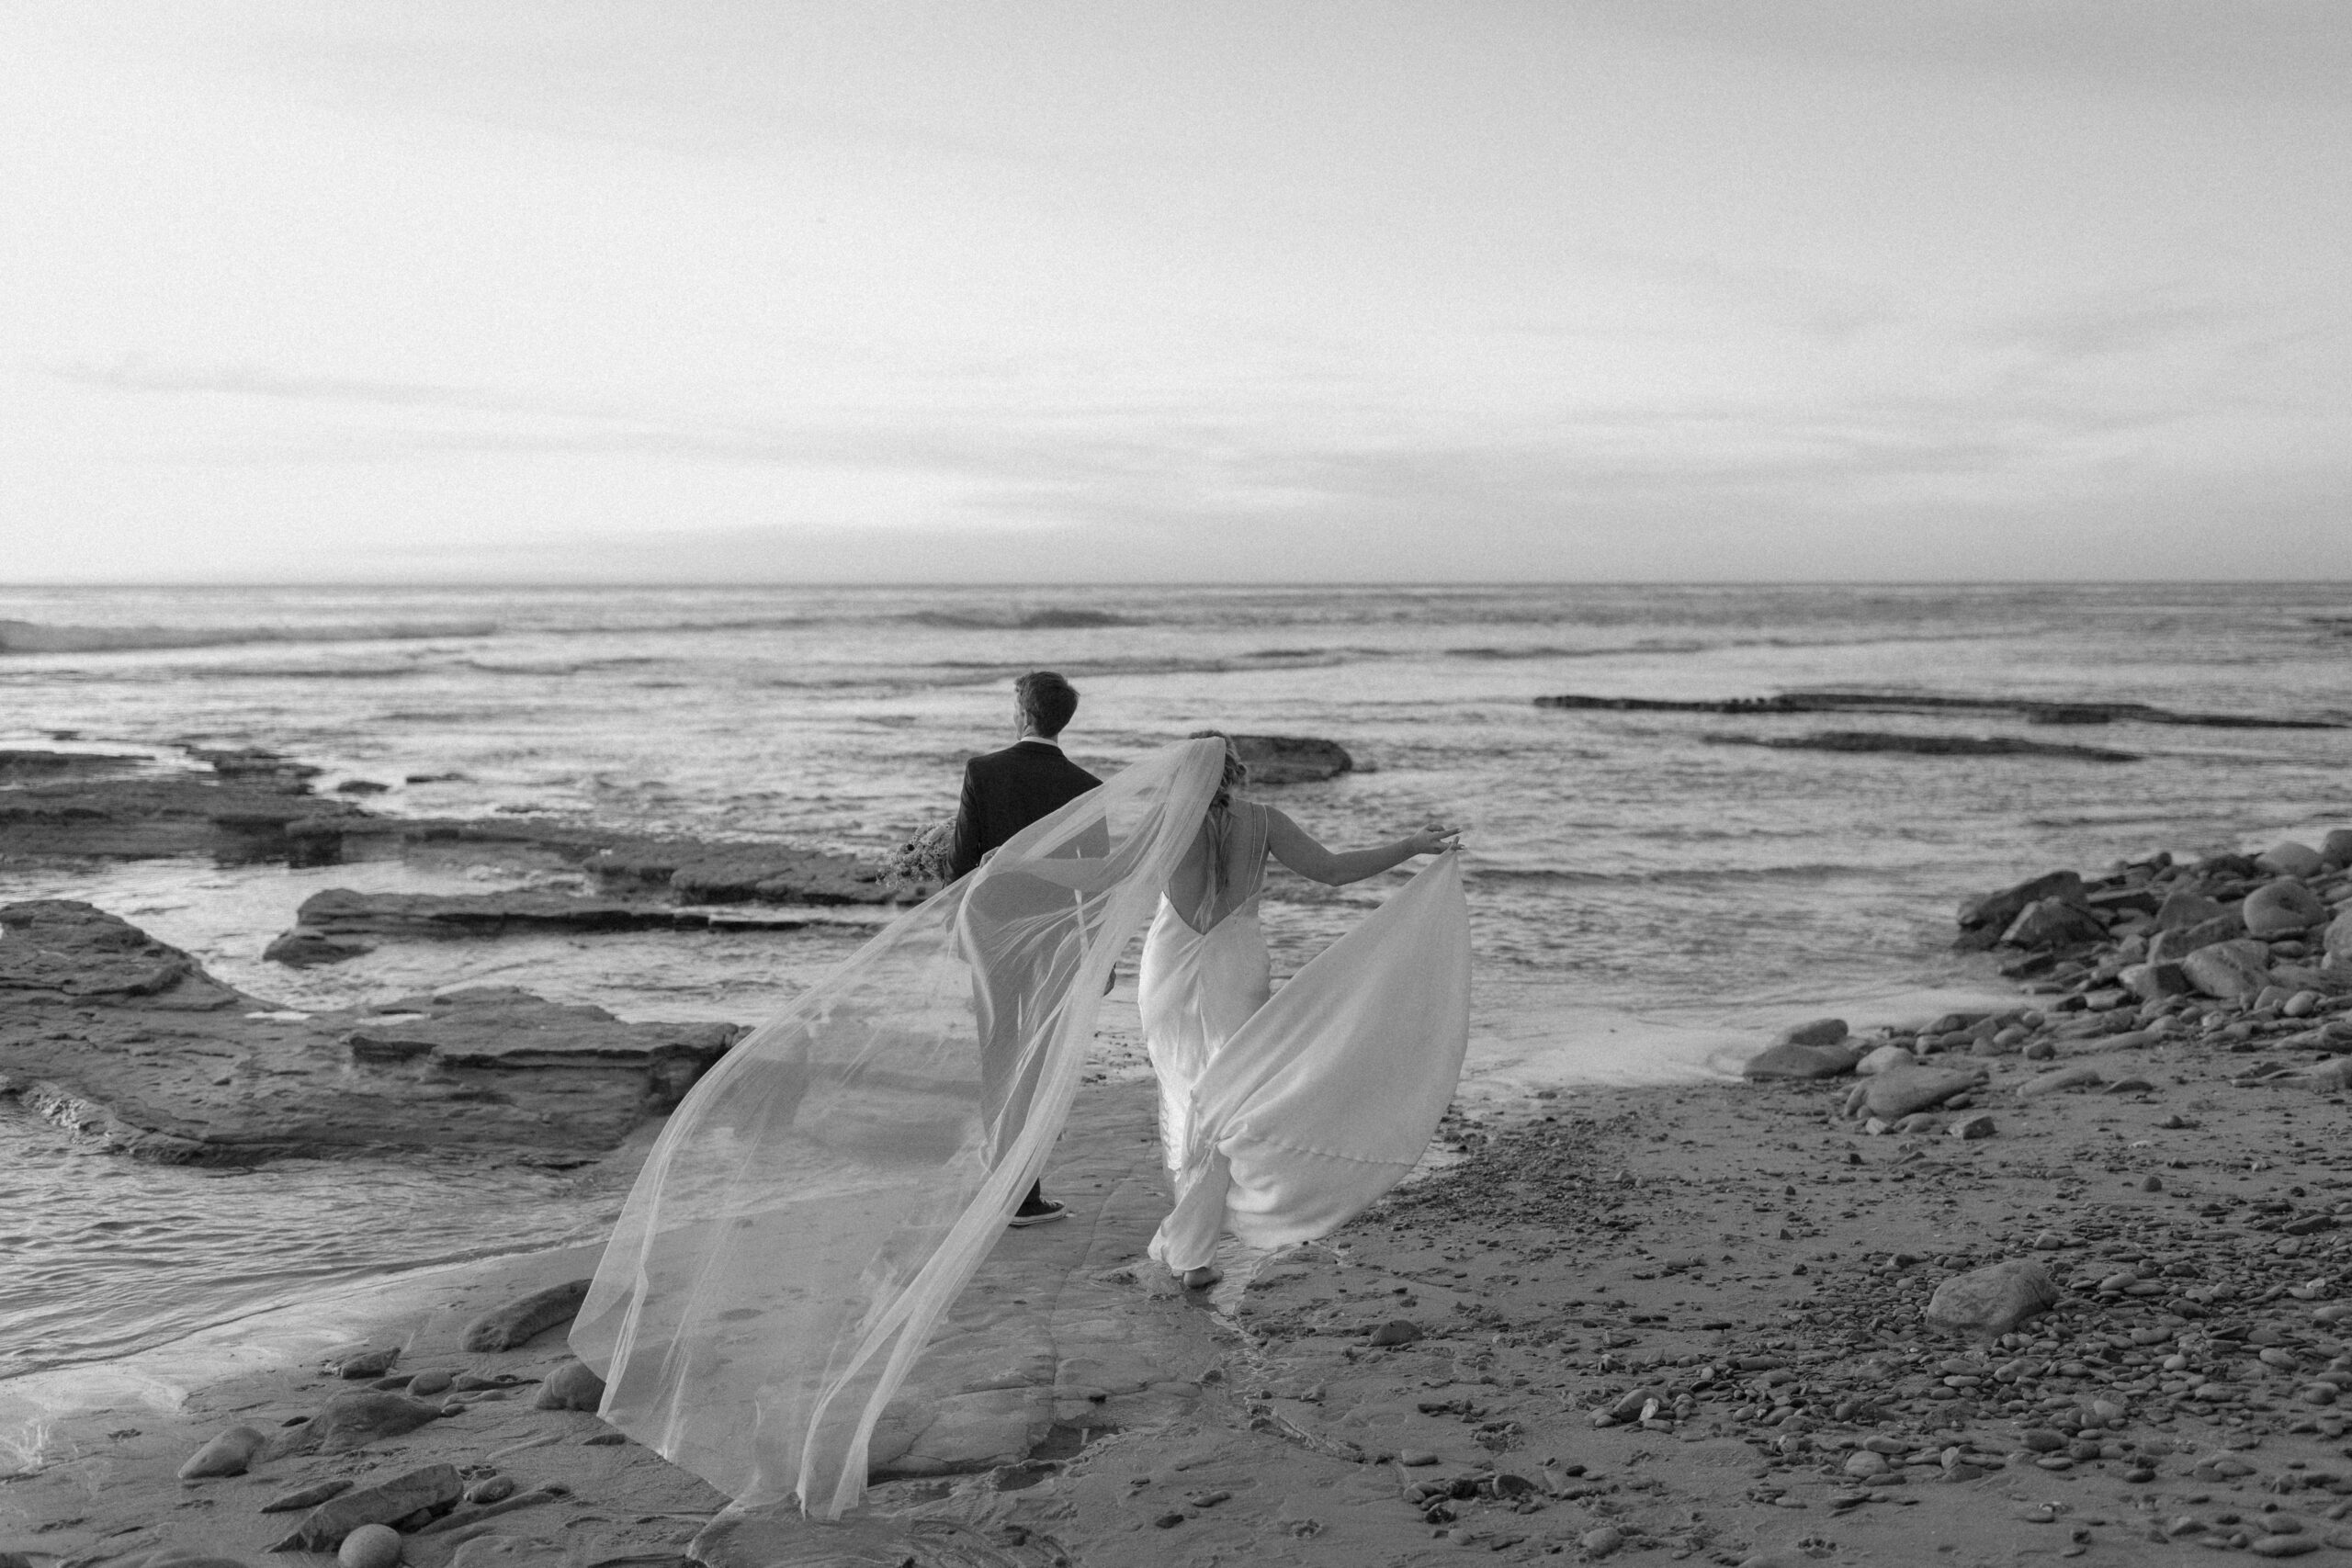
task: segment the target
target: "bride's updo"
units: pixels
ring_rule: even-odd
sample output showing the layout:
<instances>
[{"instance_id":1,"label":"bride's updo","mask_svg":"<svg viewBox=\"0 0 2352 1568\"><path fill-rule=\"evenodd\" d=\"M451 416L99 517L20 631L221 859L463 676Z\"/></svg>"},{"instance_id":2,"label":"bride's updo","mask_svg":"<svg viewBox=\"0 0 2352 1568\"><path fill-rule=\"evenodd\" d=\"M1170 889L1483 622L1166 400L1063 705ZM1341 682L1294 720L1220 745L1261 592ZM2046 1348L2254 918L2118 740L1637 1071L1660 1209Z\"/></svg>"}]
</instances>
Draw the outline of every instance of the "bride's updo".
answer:
<instances>
[{"instance_id":1,"label":"bride's updo","mask_svg":"<svg viewBox=\"0 0 2352 1568\"><path fill-rule=\"evenodd\" d=\"M1234 791L1247 783L1250 772L1233 739L1224 731L1211 728L1192 732L1186 739L1217 739L1224 741L1226 754L1220 781L1210 804L1211 809L1221 811L1229 807Z\"/></svg>"}]
</instances>

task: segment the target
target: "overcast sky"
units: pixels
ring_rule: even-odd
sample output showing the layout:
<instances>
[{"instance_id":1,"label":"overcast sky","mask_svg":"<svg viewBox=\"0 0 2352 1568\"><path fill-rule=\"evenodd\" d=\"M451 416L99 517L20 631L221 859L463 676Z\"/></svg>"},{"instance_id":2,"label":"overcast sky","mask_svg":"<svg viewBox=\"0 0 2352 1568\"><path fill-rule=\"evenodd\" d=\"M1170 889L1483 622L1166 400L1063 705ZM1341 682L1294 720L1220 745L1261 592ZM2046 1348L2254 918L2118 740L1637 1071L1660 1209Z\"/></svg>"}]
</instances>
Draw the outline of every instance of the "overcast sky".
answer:
<instances>
[{"instance_id":1,"label":"overcast sky","mask_svg":"<svg viewBox=\"0 0 2352 1568\"><path fill-rule=\"evenodd\" d=\"M2337 0L1472 0L1134 4L728 0L11 1L0 9L0 580L1157 580L2352 578L2352 14Z\"/></svg>"}]
</instances>

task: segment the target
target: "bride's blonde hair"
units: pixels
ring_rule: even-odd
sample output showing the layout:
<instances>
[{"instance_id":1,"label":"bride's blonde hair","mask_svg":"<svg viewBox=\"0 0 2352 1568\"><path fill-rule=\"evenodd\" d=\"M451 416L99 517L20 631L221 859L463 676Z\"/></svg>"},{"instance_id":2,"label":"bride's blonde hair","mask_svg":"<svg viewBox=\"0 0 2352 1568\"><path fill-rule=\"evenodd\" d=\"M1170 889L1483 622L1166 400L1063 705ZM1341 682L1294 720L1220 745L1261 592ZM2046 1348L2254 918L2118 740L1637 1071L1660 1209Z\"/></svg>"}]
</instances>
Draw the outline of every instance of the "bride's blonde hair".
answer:
<instances>
[{"instance_id":1,"label":"bride's blonde hair","mask_svg":"<svg viewBox=\"0 0 2352 1568\"><path fill-rule=\"evenodd\" d=\"M1210 803L1211 810L1221 811L1229 808L1234 792L1247 783L1250 773L1232 737L1221 730L1210 728L1192 732L1187 739L1217 739L1224 741L1226 755L1218 786Z\"/></svg>"}]
</instances>

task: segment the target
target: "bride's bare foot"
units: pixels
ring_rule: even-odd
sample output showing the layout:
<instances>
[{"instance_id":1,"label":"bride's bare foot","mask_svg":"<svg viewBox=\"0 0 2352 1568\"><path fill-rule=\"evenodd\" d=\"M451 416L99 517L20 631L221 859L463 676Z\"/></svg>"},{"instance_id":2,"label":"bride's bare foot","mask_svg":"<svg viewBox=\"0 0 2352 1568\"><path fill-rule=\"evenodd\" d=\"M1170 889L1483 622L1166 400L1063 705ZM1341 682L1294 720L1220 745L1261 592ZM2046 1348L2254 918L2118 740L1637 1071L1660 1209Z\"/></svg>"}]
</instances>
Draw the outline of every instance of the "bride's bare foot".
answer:
<instances>
[{"instance_id":1,"label":"bride's bare foot","mask_svg":"<svg viewBox=\"0 0 2352 1568\"><path fill-rule=\"evenodd\" d=\"M1220 1280L1222 1277L1213 1267L1200 1266L1186 1271L1182 1279L1182 1288L1188 1291L1205 1289Z\"/></svg>"}]
</instances>

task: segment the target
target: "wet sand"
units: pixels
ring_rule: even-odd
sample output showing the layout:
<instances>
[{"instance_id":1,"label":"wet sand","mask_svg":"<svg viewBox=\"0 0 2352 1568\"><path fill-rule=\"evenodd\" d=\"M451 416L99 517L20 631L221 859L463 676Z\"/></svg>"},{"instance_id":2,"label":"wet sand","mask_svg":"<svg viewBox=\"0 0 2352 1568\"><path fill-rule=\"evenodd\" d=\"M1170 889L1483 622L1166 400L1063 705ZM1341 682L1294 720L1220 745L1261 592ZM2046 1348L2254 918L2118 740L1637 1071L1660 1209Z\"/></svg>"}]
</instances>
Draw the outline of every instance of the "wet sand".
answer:
<instances>
[{"instance_id":1,"label":"wet sand","mask_svg":"<svg viewBox=\"0 0 2352 1568\"><path fill-rule=\"evenodd\" d=\"M472 1397L461 1413L349 1453L271 1462L246 1475L183 1483L174 1472L215 1431L243 1422L268 1432L346 1387L307 1363L252 1371L195 1390L177 1411L100 1411L68 1422L42 1469L0 1484L0 1544L42 1568L179 1546L256 1562L299 1516L257 1508L321 1478L373 1482L437 1462L563 1493L476 1525L486 1544L413 1535L407 1561L648 1562L1085 1563L1416 1563L1476 1551L1510 1559L1979 1563L2054 1556L2139 1563L2236 1540L2267 1552L2352 1547L2352 1469L2335 1407L2309 1391L2350 1360L2328 1308L2344 1268L2342 1097L2245 1078L2262 1058L2177 1036L2139 1044L2070 1043L2059 1062L1988 1061L1994 1137L1867 1135L1838 1115L1846 1083L1558 1090L1447 1124L1465 1156L1324 1241L1277 1258L1228 1310L1176 1290L1140 1257L1163 1203L1148 1086L1113 1075L1086 1088L1052 1168L1072 1221L1007 1235L940 1340L994 1348L997 1387L955 1353L928 1357L917 1393L961 1410L966 1438L1042 1433L1025 1461L877 1485L864 1521L820 1528L773 1511L714 1522L725 1500L585 1412L534 1409L535 1383ZM455 1336L473 1314L534 1287L588 1272L593 1251L478 1265L376 1316L354 1303L347 1341L404 1348L399 1367L541 1379L565 1356L560 1328L506 1353L458 1355ZM1920 1314L1935 1283L1960 1269L2018 1256L2042 1260L2067 1285L2060 1306L1990 1348L1929 1331ZM2147 1089L2014 1095L2028 1077L2072 1063Z\"/></svg>"}]
</instances>

